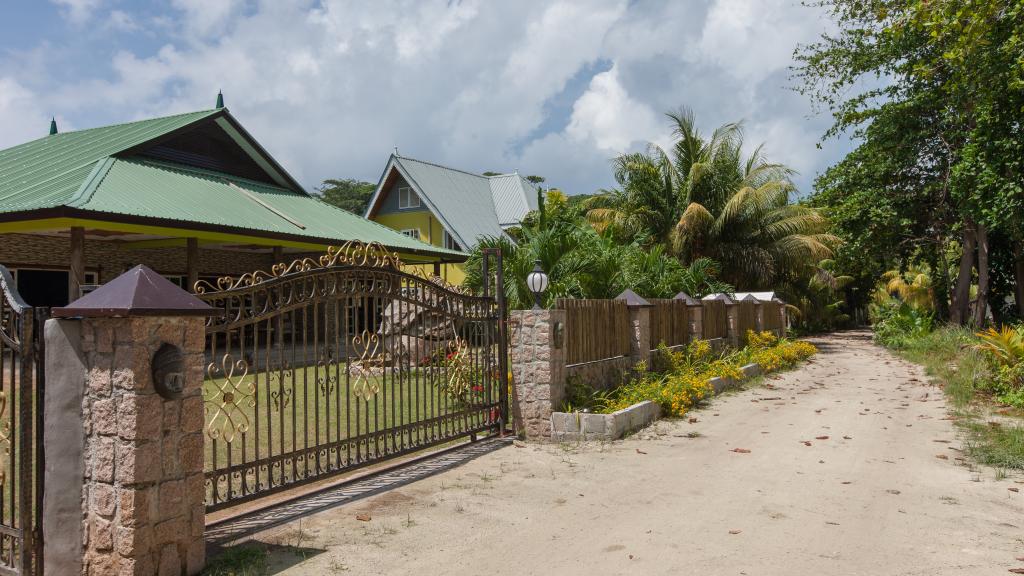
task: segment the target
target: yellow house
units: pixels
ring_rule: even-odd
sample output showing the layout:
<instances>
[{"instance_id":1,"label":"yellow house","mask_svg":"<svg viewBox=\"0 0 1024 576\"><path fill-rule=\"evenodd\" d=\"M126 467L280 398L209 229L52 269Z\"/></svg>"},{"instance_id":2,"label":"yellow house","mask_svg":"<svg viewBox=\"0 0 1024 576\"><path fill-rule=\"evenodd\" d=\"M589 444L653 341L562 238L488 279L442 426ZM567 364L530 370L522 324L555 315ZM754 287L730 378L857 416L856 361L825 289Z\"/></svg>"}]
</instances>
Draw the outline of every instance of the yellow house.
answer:
<instances>
[{"instance_id":1,"label":"yellow house","mask_svg":"<svg viewBox=\"0 0 1024 576\"><path fill-rule=\"evenodd\" d=\"M367 218L431 245L467 253L481 238L502 236L508 228L518 226L529 211L538 209L536 193L531 183L517 173L491 176L480 175L398 155L392 153L365 214ZM463 263L444 263L432 269L450 283L460 284L465 278Z\"/></svg>"}]
</instances>

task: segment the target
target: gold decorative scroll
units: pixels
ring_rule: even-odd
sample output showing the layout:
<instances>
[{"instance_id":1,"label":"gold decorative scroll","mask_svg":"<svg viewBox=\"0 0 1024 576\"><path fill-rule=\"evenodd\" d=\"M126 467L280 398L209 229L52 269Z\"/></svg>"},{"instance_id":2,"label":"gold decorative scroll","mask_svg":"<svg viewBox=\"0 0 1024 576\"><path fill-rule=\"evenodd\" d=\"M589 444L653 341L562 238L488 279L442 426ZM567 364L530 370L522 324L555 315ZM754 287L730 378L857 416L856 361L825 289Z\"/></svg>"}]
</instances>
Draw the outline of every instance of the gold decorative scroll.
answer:
<instances>
[{"instance_id":1,"label":"gold decorative scroll","mask_svg":"<svg viewBox=\"0 0 1024 576\"><path fill-rule=\"evenodd\" d=\"M379 382L371 374L371 360L377 356L380 348L380 340L378 334L364 330L361 334L353 336L352 345L357 349L362 348L359 360L355 361L356 366L355 370L350 369L354 377L351 386L353 393L367 401L379 392Z\"/></svg>"},{"instance_id":2,"label":"gold decorative scroll","mask_svg":"<svg viewBox=\"0 0 1024 576\"><path fill-rule=\"evenodd\" d=\"M259 270L236 277L228 276L221 277L212 283L205 280L198 280L194 286L195 293L200 294L252 287L267 281L319 268L328 268L334 266L367 266L375 268L401 269L402 263L397 252L389 250L381 244L376 242L365 243L358 241L349 241L338 247L330 246L325 254L316 259L309 257L300 258L287 263L283 262L274 264L269 271Z\"/></svg>"},{"instance_id":3,"label":"gold decorative scroll","mask_svg":"<svg viewBox=\"0 0 1024 576\"><path fill-rule=\"evenodd\" d=\"M214 383L215 389L204 391L204 403L208 419L205 431L210 439L221 439L230 444L237 434L247 432L250 426L250 420L246 408L255 407L255 383L246 381L248 373L248 363L241 359L235 362L230 354L224 354L221 360L220 374L224 377L217 379L218 366L212 361L207 368L207 376Z\"/></svg>"}]
</instances>

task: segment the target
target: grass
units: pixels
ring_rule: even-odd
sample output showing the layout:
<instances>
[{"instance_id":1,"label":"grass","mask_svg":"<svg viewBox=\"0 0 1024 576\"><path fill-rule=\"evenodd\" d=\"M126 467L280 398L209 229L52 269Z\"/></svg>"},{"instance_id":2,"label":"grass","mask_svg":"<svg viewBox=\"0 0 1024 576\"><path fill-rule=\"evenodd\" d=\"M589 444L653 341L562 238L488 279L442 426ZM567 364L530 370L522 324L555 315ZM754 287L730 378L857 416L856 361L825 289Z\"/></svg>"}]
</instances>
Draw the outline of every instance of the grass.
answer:
<instances>
[{"instance_id":1,"label":"grass","mask_svg":"<svg viewBox=\"0 0 1024 576\"><path fill-rule=\"evenodd\" d=\"M267 573L267 551L263 546L246 545L229 548L213 558L202 572L202 576L261 576Z\"/></svg>"},{"instance_id":2,"label":"grass","mask_svg":"<svg viewBox=\"0 0 1024 576\"><path fill-rule=\"evenodd\" d=\"M1024 422L1003 412L997 421L990 418L996 407L990 392L990 377L984 358L970 346L976 341L972 332L962 328L944 327L908 341L897 353L909 361L922 365L928 374L941 382L957 416L957 424L964 433L966 453L978 463L1001 469L1024 469Z\"/></svg>"},{"instance_id":3,"label":"grass","mask_svg":"<svg viewBox=\"0 0 1024 576\"><path fill-rule=\"evenodd\" d=\"M316 450L309 459L295 458L257 473L263 482L273 479L274 485L288 478L299 478L317 474L316 470L345 468L349 463L389 454L397 448L417 446L483 425L486 417L479 410L468 416L417 426L420 422L468 410L467 406L444 393L439 385L446 376L445 369L416 369L367 378L366 382L375 391L367 396L357 394L356 378L346 374L346 365L338 364L301 367L284 372L283 383L280 371L251 373L233 383L224 377L204 380L204 397L213 400L206 405L207 426L220 431L220 439L204 443L205 470L223 469L227 466L343 442L339 447ZM354 447L343 440L387 430L403 425L412 425L393 440L361 441ZM498 386L496 379L490 387L493 403L497 404ZM231 400L218 414L217 408L227 392ZM232 479L233 490L240 488L241 476ZM221 493L229 488L225 485L220 487ZM226 441L233 431L231 442Z\"/></svg>"}]
</instances>

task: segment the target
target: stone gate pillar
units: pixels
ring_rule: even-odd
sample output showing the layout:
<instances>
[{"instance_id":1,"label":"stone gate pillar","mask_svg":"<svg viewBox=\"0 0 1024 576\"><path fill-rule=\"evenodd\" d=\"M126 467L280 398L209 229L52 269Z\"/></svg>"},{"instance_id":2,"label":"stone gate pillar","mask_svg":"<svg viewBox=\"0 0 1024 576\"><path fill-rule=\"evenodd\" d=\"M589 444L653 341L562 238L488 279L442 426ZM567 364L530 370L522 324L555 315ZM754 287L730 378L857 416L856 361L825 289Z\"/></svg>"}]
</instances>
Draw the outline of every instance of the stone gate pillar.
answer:
<instances>
[{"instance_id":1,"label":"stone gate pillar","mask_svg":"<svg viewBox=\"0 0 1024 576\"><path fill-rule=\"evenodd\" d=\"M203 414L204 319L213 309L144 266L138 266L66 307L57 309L45 326L47 379L44 416L46 457L44 507L44 558L47 574L197 575L205 563L205 504Z\"/></svg>"},{"instance_id":2,"label":"stone gate pillar","mask_svg":"<svg viewBox=\"0 0 1024 576\"><path fill-rule=\"evenodd\" d=\"M558 410L565 399L565 362L564 337L565 310L516 310L510 312L510 359L512 375L519 406L519 415L523 420L522 425L528 439L547 439L551 437L551 413Z\"/></svg>"},{"instance_id":3,"label":"stone gate pillar","mask_svg":"<svg viewBox=\"0 0 1024 576\"><path fill-rule=\"evenodd\" d=\"M651 335L651 321L650 316L653 305L649 302L631 290L626 289L614 299L625 301L629 311L631 351L631 361L634 366L641 361L649 363L652 348Z\"/></svg>"}]
</instances>

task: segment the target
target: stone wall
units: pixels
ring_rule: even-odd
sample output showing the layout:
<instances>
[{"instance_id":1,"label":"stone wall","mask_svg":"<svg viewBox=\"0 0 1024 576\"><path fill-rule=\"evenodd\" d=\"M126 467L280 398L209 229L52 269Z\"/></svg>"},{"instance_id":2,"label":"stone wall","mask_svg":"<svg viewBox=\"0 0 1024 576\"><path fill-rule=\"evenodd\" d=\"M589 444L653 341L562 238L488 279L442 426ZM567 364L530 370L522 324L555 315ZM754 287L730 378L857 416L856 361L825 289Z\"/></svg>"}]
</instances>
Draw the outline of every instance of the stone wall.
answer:
<instances>
[{"instance_id":1,"label":"stone wall","mask_svg":"<svg viewBox=\"0 0 1024 576\"><path fill-rule=\"evenodd\" d=\"M106 283L132 266L143 263L163 275L186 275L186 248L128 249L113 241L99 241L86 239L84 249L85 271L99 273L99 283ZM13 268L24 267L65 269L69 267L70 240L65 238L26 234L0 234L0 264ZM216 249L199 248L199 271L201 275L218 276L235 276L256 270L268 270L273 263L272 255Z\"/></svg>"},{"instance_id":2,"label":"stone wall","mask_svg":"<svg viewBox=\"0 0 1024 576\"><path fill-rule=\"evenodd\" d=\"M627 380L634 363L630 357L626 356L619 357L565 366L566 382L577 379L596 390L610 390Z\"/></svg>"},{"instance_id":3,"label":"stone wall","mask_svg":"<svg viewBox=\"0 0 1024 576\"><path fill-rule=\"evenodd\" d=\"M83 543L83 574L177 575L198 573L204 564L205 546L203 535L205 525L203 457L203 318L137 318L81 319L81 349L85 363L85 389L81 406L84 430ZM184 392L179 399L167 400L157 394L152 382L150 358L165 341L183 349L187 368Z\"/></svg>"}]
</instances>

